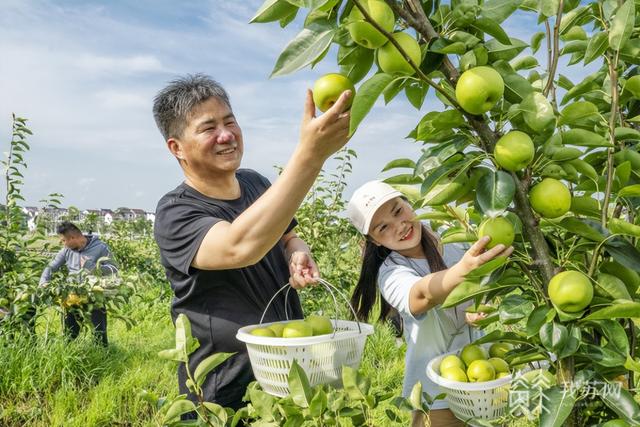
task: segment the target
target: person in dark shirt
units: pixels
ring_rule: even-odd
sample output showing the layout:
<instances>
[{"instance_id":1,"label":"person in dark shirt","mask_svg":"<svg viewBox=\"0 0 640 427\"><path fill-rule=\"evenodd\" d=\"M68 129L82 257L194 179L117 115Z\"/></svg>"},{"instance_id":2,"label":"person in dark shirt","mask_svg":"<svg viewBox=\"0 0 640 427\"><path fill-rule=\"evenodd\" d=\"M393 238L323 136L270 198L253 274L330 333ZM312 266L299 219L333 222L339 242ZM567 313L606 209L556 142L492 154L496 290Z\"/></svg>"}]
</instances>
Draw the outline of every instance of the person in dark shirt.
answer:
<instances>
[{"instance_id":1,"label":"person in dark shirt","mask_svg":"<svg viewBox=\"0 0 640 427\"><path fill-rule=\"evenodd\" d=\"M254 379L245 346L234 337L241 326L258 323L270 299L287 282L297 289L316 282L319 273L306 243L296 235L294 215L327 159L348 142L349 113L345 112L351 92L346 90L329 111L316 118L311 91L307 92L299 143L277 181L272 186L267 179L255 171L240 168L243 151L242 133L225 90L208 76L197 74L177 78L157 94L152 112L168 148L183 170L185 181L162 197L157 205L154 234L160 249L161 260L175 295L171 309L173 320L182 312L190 319L193 334L201 345L190 357L189 366L191 373L202 359L216 352L232 352L236 353L208 376L203 386L205 400L236 409L240 408L247 385ZM265 322L298 318L303 316L298 295L293 290L285 301L284 295L273 302L266 313ZM178 369L179 390L195 400L186 387L186 370L183 363Z\"/></svg>"}]
</instances>

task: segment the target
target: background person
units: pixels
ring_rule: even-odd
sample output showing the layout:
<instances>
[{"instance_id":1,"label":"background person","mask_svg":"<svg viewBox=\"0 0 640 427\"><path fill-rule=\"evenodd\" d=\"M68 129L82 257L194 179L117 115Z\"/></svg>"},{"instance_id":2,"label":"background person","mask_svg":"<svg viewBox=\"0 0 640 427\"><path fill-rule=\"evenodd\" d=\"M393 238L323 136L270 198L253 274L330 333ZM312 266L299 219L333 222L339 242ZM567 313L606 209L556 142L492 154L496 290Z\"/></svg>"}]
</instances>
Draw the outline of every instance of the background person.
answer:
<instances>
[{"instance_id":1,"label":"background person","mask_svg":"<svg viewBox=\"0 0 640 427\"><path fill-rule=\"evenodd\" d=\"M333 107L317 118L310 90L307 94L299 142L277 181L272 186L267 179L253 170L239 169L244 148L241 128L234 114L226 91L209 76L190 75L174 80L156 96L153 109L155 119L170 152L177 160L185 176L184 182L161 198L157 206L154 234L160 249L161 260L175 295L171 309L173 320L182 312L191 320L192 334L200 341L200 346L189 358L191 373L202 359L216 352L232 352L236 353L208 376L203 386L205 400L236 409L241 407L247 385L254 380L245 344L234 338L240 327L259 322L269 300L288 281L297 289L314 282L320 276L306 243L296 235L294 214L328 158L345 144L348 138L349 114L344 112L351 92L344 92ZM291 292L286 307L284 293L274 301L266 313L265 322L303 317L297 293ZM188 393L184 364L178 370L180 393Z\"/></svg>"},{"instance_id":2,"label":"background person","mask_svg":"<svg viewBox=\"0 0 640 427\"><path fill-rule=\"evenodd\" d=\"M100 262L101 274L115 274L117 269L108 246L95 235L84 235L78 227L70 222L62 222L56 230L64 247L57 254L44 270L39 280L40 286L46 286L50 280L52 274L63 266L67 267L70 276L76 275L80 276L81 271L92 273ZM106 309L102 307L96 307L91 310L90 318L94 328L94 334L97 340L104 346L108 346ZM69 310L64 319L64 325L65 333L73 339L79 335L81 324L80 314L74 310Z\"/></svg>"},{"instance_id":3,"label":"background person","mask_svg":"<svg viewBox=\"0 0 640 427\"><path fill-rule=\"evenodd\" d=\"M380 319L385 320L393 306L403 318L405 340L407 344L403 395L408 397L415 383L422 381L423 391L434 397L440 393L437 385L426 377L426 366L430 359L451 350L460 348L474 340L474 334L469 325L483 316L464 312L463 305L452 309L442 309L440 305L455 287L463 281L465 274L499 255L509 256L514 249L500 244L489 250L484 250L489 238L480 239L466 251L455 245L445 245L441 254L437 237L418 220L411 206L401 193L389 185L380 181L370 181L356 190L348 203L347 212L350 220L357 230L367 237L360 276L352 297L352 303L359 318L365 322L380 295ZM432 405L430 413L430 425L444 427L465 425L448 409L447 401L439 400ZM413 426L425 426L425 421L422 412L413 413Z\"/></svg>"}]
</instances>

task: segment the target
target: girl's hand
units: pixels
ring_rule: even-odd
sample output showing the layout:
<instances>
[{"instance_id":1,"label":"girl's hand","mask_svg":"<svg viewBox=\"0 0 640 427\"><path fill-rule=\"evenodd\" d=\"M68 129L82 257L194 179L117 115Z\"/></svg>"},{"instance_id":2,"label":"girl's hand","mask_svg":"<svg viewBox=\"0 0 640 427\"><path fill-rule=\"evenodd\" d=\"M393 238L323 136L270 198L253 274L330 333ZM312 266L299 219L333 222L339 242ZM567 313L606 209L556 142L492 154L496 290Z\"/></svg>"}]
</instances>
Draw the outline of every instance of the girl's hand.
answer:
<instances>
[{"instance_id":1,"label":"girl's hand","mask_svg":"<svg viewBox=\"0 0 640 427\"><path fill-rule=\"evenodd\" d=\"M498 256L510 256L514 249L512 246L506 248L504 244L499 244L490 249L486 250L486 246L490 240L490 236L484 236L484 237L475 242L467 251L459 262L465 274L489 261Z\"/></svg>"},{"instance_id":2,"label":"girl's hand","mask_svg":"<svg viewBox=\"0 0 640 427\"><path fill-rule=\"evenodd\" d=\"M466 313L465 314L465 319L466 323L474 327L476 322L483 319L487 317L487 313L472 313L468 312Z\"/></svg>"},{"instance_id":3,"label":"girl's hand","mask_svg":"<svg viewBox=\"0 0 640 427\"><path fill-rule=\"evenodd\" d=\"M296 251L291 254L289 262L290 277L289 282L294 289L300 289L312 284L316 284L320 276L318 268L312 257L308 252L300 251Z\"/></svg>"}]
</instances>

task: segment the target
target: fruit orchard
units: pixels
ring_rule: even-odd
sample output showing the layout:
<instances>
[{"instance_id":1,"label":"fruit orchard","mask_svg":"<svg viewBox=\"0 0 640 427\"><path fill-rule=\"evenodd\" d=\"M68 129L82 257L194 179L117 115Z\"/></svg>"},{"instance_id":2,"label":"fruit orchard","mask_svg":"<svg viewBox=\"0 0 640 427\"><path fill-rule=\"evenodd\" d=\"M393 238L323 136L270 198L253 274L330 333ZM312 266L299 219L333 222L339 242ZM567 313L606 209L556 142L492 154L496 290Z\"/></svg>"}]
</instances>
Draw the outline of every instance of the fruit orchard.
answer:
<instances>
[{"instance_id":1,"label":"fruit orchard","mask_svg":"<svg viewBox=\"0 0 640 427\"><path fill-rule=\"evenodd\" d=\"M386 181L399 186L434 229L440 230L443 242L470 242L485 234L513 244L516 250L509 259L500 259L472 274L452 292L443 306L451 307L469 300L489 315L480 324L495 328L478 343L503 342L514 345L504 356L511 365L546 359L557 382L541 392L548 405L536 421L545 426L592 425L619 418L632 425L640 423L637 385L640 378L639 338L640 232L640 130L640 5L631 0L588 2L572 0L452 0L449 5L435 1L351 0L266 0L253 19L255 23L278 22L283 28L305 13L304 28L286 46L275 62L272 77L287 74L319 62L330 63L355 85L350 132L367 125L366 116L379 99L405 98L415 109L416 124L408 137L424 145L420 159L390 159L385 170L406 169ZM505 22L514 14L531 21L530 40L524 41L510 36ZM619 382L623 387L616 400L607 395L603 385ZM439 100L440 110L424 112L423 107L426 98ZM586 76L583 68L589 64L597 70ZM585 391L593 384L600 385L590 394Z\"/></svg>"},{"instance_id":2,"label":"fruit orchard","mask_svg":"<svg viewBox=\"0 0 640 427\"><path fill-rule=\"evenodd\" d=\"M415 108L415 128L407 130L410 138L423 146L420 158L390 159L385 171L402 171L386 180L401 189L446 243L472 242L486 233L495 241L512 242L516 250L509 259L499 258L472 272L447 298L446 308L473 300L472 310L487 314L478 324L488 330L484 337L440 366L441 373L458 382L499 380L506 370L540 361L546 367L523 374L514 389L544 379L539 398L549 403L525 422L519 413L485 425L600 426L640 425L640 292L639 210L640 192L640 4L632 0L581 2L574 0L459 0L445 4L430 0L266 0L251 22L303 27L276 60L272 76L281 76L321 62L334 64L336 70L315 90L316 104L324 111L345 88L356 91L351 104L351 133L367 123L366 116L378 103L405 100ZM194 408L175 392L174 365L157 357L158 350L167 347L172 331L167 311L170 294L154 243L147 233L115 227L109 241L122 270L118 280L96 277L72 285L62 277L46 290L37 286L39 276L53 248L42 227L28 236L19 218L30 131L25 119L14 117L12 139L3 167L7 193L0 210L0 358L4 370L0 380L0 425L181 425L179 415ZM288 375L296 393L278 400L253 384L247 392L247 406L236 413L202 401L210 425L232 425L239 417L259 425L407 425L409 410L427 411L435 396L423 396L418 386L408 399L399 397L403 369L401 353L389 328L379 324L369 339L360 371L343 370L343 389L309 385L297 364ZM333 175L323 175L297 214L301 236L310 244L324 277L348 293L357 279L359 240L340 213L344 206L342 195L355 152L349 148L336 155L340 165ZM119 347L105 351L80 340L71 343L55 338L57 314L96 303L108 305ZM175 331L181 346L160 353L170 360L185 360L196 345L188 333L188 321L181 319ZM332 312L333 304L320 289L309 289L303 299L305 313ZM531 21L531 35L525 42L509 35L507 21L516 14ZM20 338L33 305L39 307L37 333L45 332L40 341ZM228 355L217 354L194 374L193 388ZM299 325L286 334L311 335L314 327ZM284 326L260 332L275 339L284 333ZM60 195L52 193L43 203L59 205ZM437 111L425 111L426 100L439 102ZM585 76L585 65L597 70Z\"/></svg>"}]
</instances>

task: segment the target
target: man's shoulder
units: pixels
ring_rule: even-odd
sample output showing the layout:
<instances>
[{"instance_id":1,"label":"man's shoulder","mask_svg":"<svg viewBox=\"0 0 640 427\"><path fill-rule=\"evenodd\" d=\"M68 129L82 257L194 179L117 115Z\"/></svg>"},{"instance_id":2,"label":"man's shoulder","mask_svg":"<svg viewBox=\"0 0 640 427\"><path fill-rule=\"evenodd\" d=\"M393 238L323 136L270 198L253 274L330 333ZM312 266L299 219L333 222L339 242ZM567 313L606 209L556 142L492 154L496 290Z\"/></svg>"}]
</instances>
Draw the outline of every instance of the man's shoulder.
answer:
<instances>
[{"instance_id":1,"label":"man's shoulder","mask_svg":"<svg viewBox=\"0 0 640 427\"><path fill-rule=\"evenodd\" d=\"M168 205L174 204L184 197L185 191L186 189L184 183L181 183L180 185L163 195L157 203L156 212L160 211L164 207Z\"/></svg>"},{"instance_id":2,"label":"man's shoulder","mask_svg":"<svg viewBox=\"0 0 640 427\"><path fill-rule=\"evenodd\" d=\"M261 174L253 169L244 168L236 170L236 175L238 179L244 182L252 183L269 184L269 180Z\"/></svg>"}]
</instances>

